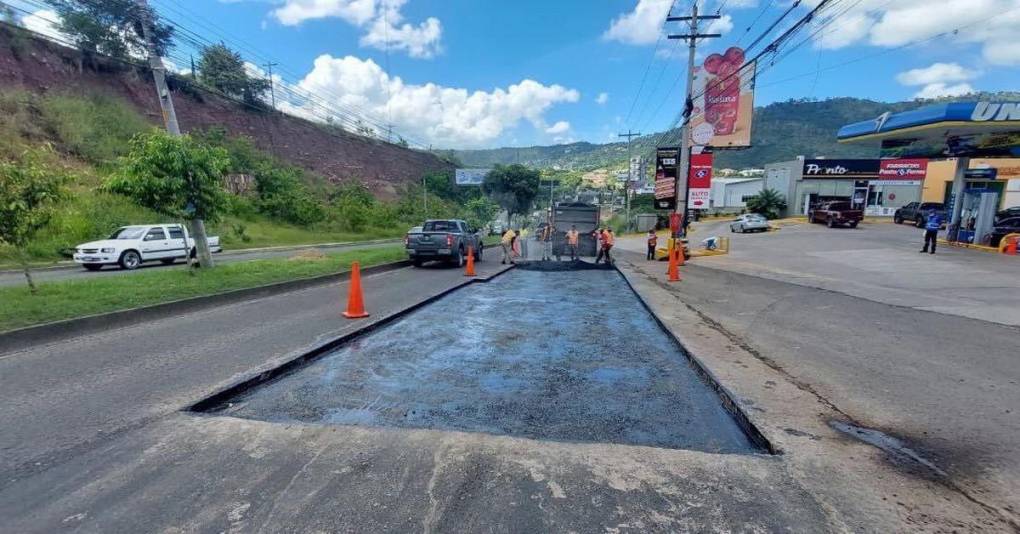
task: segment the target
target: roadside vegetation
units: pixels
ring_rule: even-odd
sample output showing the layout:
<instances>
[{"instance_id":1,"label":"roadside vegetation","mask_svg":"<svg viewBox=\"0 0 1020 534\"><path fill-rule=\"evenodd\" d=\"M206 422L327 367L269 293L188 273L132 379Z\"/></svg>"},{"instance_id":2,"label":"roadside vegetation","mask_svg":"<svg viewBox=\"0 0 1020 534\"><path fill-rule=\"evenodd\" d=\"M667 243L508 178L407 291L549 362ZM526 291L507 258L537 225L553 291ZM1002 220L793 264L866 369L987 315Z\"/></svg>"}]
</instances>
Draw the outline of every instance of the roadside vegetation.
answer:
<instances>
[{"instance_id":1,"label":"roadside vegetation","mask_svg":"<svg viewBox=\"0 0 1020 534\"><path fill-rule=\"evenodd\" d=\"M114 275L40 284L37 293L33 294L24 286L0 287L0 331L4 331L54 321L150 305L197 296L208 295L273 283L346 271L355 259L364 267L405 259L406 255L401 246L387 247L327 254L322 256L297 254L290 258L277 258L224 264L210 270L198 270L192 275L183 269L147 269L125 276Z\"/></svg>"}]
</instances>

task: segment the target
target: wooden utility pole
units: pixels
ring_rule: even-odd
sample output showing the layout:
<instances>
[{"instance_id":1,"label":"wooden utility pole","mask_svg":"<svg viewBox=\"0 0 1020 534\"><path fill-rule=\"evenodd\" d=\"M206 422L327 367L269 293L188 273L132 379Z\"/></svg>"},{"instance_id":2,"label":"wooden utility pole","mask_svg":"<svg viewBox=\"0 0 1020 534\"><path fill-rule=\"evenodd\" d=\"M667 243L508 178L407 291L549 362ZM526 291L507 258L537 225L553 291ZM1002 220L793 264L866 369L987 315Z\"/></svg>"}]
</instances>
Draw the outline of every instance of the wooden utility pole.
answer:
<instances>
[{"instance_id":1,"label":"wooden utility pole","mask_svg":"<svg viewBox=\"0 0 1020 534\"><path fill-rule=\"evenodd\" d=\"M692 102L696 47L699 39L722 37L717 33L699 33L698 24L700 20L707 20L720 19L720 14L699 16L697 1L693 1L691 16L668 16L666 22L685 21L689 23L689 34L667 35L668 39L686 39L689 43L689 48L687 70L687 86L682 116L680 160L675 187L676 195L675 212L681 214L683 222L676 237L684 235L688 220L688 184L690 164L690 145L689 122L693 107Z\"/></svg>"},{"instance_id":2,"label":"wooden utility pole","mask_svg":"<svg viewBox=\"0 0 1020 534\"><path fill-rule=\"evenodd\" d=\"M628 158L627 162L628 168L628 179L625 185L626 208L625 215L626 219L625 226L626 230L630 228L630 196L631 185L634 181L631 145L631 141L633 137L641 136L641 132L632 132L629 128L627 133L622 133L618 134L618 137L627 137Z\"/></svg>"},{"instance_id":3,"label":"wooden utility pole","mask_svg":"<svg viewBox=\"0 0 1020 534\"><path fill-rule=\"evenodd\" d=\"M149 64L152 71L166 129L168 133L174 136L180 136L181 132L177 119L171 94L166 82L166 71L152 36L152 26L151 13L146 0L136 0L143 18L141 25L146 46ZM189 221L190 233L195 242L199 264L204 268L212 268L214 264L209 248L203 219L195 218ZM191 264L186 236L184 242L186 261Z\"/></svg>"}]
</instances>

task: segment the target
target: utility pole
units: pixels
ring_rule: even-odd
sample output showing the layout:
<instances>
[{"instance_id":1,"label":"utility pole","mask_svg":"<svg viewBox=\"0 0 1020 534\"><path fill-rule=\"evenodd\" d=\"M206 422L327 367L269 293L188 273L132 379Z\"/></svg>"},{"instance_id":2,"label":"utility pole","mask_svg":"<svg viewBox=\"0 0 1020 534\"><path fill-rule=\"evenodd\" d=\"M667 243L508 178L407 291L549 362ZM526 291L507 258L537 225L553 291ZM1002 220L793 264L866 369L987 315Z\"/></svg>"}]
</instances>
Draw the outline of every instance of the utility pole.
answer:
<instances>
[{"instance_id":1,"label":"utility pole","mask_svg":"<svg viewBox=\"0 0 1020 534\"><path fill-rule=\"evenodd\" d=\"M689 43L689 47L687 71L687 85L682 117L680 160L675 188L676 194L675 212L683 217L677 237L685 236L688 219L688 186L690 163L690 146L689 123L693 107L692 102L696 47L698 39L722 37L717 33L698 34L698 24L700 20L707 20L720 19L720 14L699 16L697 1L693 2L691 16L667 17L666 22L689 21L689 34L667 35L668 39L686 39Z\"/></svg>"},{"instance_id":2,"label":"utility pole","mask_svg":"<svg viewBox=\"0 0 1020 534\"><path fill-rule=\"evenodd\" d=\"M626 219L625 226L628 230L630 227L630 189L634 179L631 146L631 139L642 134L639 132L632 132L629 128L627 133L622 133L618 134L618 137L627 137L628 158L627 162L628 166L628 180L625 188L626 204Z\"/></svg>"},{"instance_id":3,"label":"utility pole","mask_svg":"<svg viewBox=\"0 0 1020 534\"><path fill-rule=\"evenodd\" d=\"M146 44L148 59L153 75L158 98L160 103L166 129L171 136L180 136L181 132L174 108L172 97L166 82L166 71L152 36L152 27L151 13L146 0L136 0L143 18L141 26ZM212 268L214 264L209 248L203 219L195 218L190 220L190 233L195 242L199 264L205 268ZM191 261L190 250L185 257L190 267ZM184 242L185 250L189 247L185 236Z\"/></svg>"},{"instance_id":4,"label":"utility pole","mask_svg":"<svg viewBox=\"0 0 1020 534\"><path fill-rule=\"evenodd\" d=\"M270 80L271 99L273 109L276 110L275 99L275 84L273 78L272 68L279 64L274 62L269 62L262 64L267 68L268 76L269 82Z\"/></svg>"}]
</instances>

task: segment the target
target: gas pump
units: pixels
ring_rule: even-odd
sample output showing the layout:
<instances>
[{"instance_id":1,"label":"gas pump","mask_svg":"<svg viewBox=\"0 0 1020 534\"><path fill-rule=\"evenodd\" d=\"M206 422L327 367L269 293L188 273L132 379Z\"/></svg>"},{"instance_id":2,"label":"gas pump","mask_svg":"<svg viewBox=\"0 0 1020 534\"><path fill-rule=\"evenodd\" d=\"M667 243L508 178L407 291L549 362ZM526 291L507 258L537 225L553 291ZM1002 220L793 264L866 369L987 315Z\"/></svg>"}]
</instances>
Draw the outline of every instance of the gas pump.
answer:
<instances>
[{"instance_id":1,"label":"gas pump","mask_svg":"<svg viewBox=\"0 0 1020 534\"><path fill-rule=\"evenodd\" d=\"M975 244L986 244L983 239L991 232L994 222L994 218L999 202L999 194L984 188L973 188L964 191L962 202L960 225L957 235L957 241Z\"/></svg>"}]
</instances>

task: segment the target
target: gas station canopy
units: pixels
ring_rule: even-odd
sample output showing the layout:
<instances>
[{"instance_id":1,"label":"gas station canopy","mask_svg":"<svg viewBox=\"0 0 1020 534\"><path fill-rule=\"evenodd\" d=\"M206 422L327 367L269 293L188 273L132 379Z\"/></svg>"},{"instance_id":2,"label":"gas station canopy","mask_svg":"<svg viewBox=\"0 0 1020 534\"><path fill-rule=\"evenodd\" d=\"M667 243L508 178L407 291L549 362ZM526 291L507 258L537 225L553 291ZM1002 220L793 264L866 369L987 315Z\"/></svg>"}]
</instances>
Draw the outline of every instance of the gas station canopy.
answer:
<instances>
[{"instance_id":1,"label":"gas station canopy","mask_svg":"<svg viewBox=\"0 0 1020 534\"><path fill-rule=\"evenodd\" d=\"M838 131L837 138L840 143L876 141L881 143L881 156L896 158L994 157L1020 157L1020 102L1001 102L979 101L937 104L913 110L895 113L886 113L874 119L846 125Z\"/></svg>"}]
</instances>

